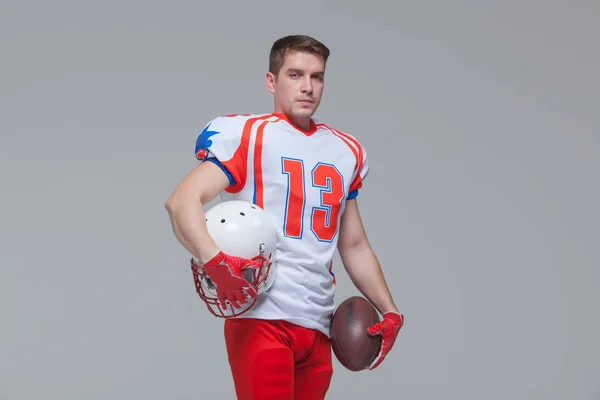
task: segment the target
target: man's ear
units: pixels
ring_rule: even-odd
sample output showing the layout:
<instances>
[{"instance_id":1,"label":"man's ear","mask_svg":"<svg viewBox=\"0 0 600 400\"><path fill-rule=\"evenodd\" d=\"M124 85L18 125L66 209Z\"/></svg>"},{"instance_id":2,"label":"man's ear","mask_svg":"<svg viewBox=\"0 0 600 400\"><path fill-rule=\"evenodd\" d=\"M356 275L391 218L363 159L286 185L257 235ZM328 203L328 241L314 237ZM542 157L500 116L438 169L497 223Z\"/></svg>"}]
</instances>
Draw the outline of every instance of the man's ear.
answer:
<instances>
[{"instance_id":1,"label":"man's ear","mask_svg":"<svg viewBox=\"0 0 600 400\"><path fill-rule=\"evenodd\" d=\"M274 74L270 72L267 72L266 75L266 86L269 91L269 92L274 93L275 89L275 86L276 78Z\"/></svg>"}]
</instances>

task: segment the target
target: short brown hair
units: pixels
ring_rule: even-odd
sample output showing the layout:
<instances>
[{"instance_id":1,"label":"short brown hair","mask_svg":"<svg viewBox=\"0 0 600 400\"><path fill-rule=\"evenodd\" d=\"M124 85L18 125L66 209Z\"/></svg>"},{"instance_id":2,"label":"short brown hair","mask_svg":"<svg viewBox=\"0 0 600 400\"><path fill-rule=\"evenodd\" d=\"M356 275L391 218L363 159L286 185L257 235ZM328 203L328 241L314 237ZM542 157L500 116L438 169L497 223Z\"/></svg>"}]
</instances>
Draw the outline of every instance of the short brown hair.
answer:
<instances>
[{"instance_id":1,"label":"short brown hair","mask_svg":"<svg viewBox=\"0 0 600 400\"><path fill-rule=\"evenodd\" d=\"M275 75L277 75L284 63L285 55L290 51L298 51L307 52L321 56L326 63L330 53L329 48L319 41L307 35L289 35L276 40L273 44L270 52L269 63L269 71Z\"/></svg>"}]
</instances>

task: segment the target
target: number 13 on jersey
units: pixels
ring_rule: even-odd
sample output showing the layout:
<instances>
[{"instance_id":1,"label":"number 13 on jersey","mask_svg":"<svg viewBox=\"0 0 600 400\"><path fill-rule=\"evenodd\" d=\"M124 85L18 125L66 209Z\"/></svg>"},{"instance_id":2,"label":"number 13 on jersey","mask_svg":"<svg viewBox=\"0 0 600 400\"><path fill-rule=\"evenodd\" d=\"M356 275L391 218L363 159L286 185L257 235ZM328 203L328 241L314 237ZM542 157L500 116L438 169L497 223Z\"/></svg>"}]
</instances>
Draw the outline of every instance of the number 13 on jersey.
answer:
<instances>
[{"instance_id":1,"label":"number 13 on jersey","mask_svg":"<svg viewBox=\"0 0 600 400\"><path fill-rule=\"evenodd\" d=\"M310 229L317 239L321 241L331 242L337 233L339 214L344 196L344 185L343 176L334 165L320 162L311 166L310 182L305 183L305 165L302 159L282 158L282 173L287 175L287 190L284 223L284 236L301 239L304 233L304 217L306 212L310 212ZM320 205L307 210L306 205L307 190L319 190Z\"/></svg>"}]
</instances>

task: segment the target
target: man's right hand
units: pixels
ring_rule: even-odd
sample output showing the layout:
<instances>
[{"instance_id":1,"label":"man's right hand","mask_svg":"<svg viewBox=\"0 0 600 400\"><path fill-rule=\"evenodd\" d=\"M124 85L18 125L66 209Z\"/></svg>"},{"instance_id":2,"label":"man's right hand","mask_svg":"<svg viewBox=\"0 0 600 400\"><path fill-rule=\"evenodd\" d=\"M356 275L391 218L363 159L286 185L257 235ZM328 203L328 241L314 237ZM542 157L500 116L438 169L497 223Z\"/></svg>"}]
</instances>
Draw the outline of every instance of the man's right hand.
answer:
<instances>
[{"instance_id":1,"label":"man's right hand","mask_svg":"<svg viewBox=\"0 0 600 400\"><path fill-rule=\"evenodd\" d=\"M260 262L228 255L220 250L215 255L203 263L203 268L216 287L217 296L224 310L226 307L226 299L234 308L240 308L240 304L247 302L248 298L252 299L257 296L257 292L242 275L243 270L260 268Z\"/></svg>"}]
</instances>

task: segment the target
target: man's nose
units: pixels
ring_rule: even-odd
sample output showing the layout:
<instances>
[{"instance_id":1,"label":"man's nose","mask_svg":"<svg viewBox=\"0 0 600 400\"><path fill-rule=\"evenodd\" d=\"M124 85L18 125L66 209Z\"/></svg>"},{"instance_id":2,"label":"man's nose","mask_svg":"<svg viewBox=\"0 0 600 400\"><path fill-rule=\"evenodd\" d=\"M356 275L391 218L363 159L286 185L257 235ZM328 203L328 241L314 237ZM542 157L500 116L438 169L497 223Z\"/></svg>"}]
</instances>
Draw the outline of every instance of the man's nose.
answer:
<instances>
[{"instance_id":1,"label":"man's nose","mask_svg":"<svg viewBox=\"0 0 600 400\"><path fill-rule=\"evenodd\" d=\"M303 93L312 93L312 83L310 77L306 77L308 78L303 79L301 89Z\"/></svg>"}]
</instances>

